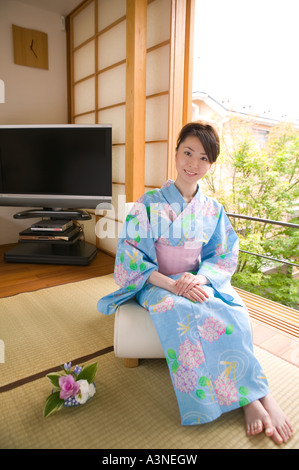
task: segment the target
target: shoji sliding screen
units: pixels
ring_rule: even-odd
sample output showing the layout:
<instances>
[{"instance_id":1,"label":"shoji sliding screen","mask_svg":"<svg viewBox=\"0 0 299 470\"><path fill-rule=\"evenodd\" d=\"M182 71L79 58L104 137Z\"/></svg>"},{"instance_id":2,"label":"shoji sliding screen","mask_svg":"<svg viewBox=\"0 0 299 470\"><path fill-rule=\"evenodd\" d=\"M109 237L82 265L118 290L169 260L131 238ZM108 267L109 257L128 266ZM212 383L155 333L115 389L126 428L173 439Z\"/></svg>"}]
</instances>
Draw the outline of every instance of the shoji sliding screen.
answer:
<instances>
[{"instance_id":1,"label":"shoji sliding screen","mask_svg":"<svg viewBox=\"0 0 299 470\"><path fill-rule=\"evenodd\" d=\"M69 16L69 88L70 114L69 121L73 123L112 123L112 134L113 211L98 216L103 218L110 231L108 237L99 239L99 247L108 252L115 253L118 235L124 216L124 201L132 202L130 194L137 193L141 195L144 191L161 186L169 177L175 177L174 160L175 140L183 122L184 80L184 70L186 70L186 12L190 3L195 0L87 0ZM144 119L134 121L134 111L145 107ZM146 43L142 49L140 43L140 31L146 29ZM132 82L139 79L145 81L145 88L137 86ZM134 171L138 162L143 170ZM135 193L128 190L133 187L138 189ZM143 133L134 132L139 127ZM102 232L104 221L100 220ZM134 31L127 26L134 25Z\"/></svg>"},{"instance_id":2,"label":"shoji sliding screen","mask_svg":"<svg viewBox=\"0 0 299 470\"><path fill-rule=\"evenodd\" d=\"M117 236L123 218L119 211L119 205L123 206L125 198L125 130L126 88L126 0L92 0L86 2L70 16L69 40L70 46L70 78L71 86L70 93L71 111L70 122L77 124L87 123L112 124L112 149L113 211L104 212L108 223L108 236L98 242L101 247L112 254L115 250L115 235Z\"/></svg>"},{"instance_id":3,"label":"shoji sliding screen","mask_svg":"<svg viewBox=\"0 0 299 470\"><path fill-rule=\"evenodd\" d=\"M147 13L147 51L146 64L146 100L145 165L145 183L146 189L160 187L167 179L168 126L169 92L170 49L171 7L171 0L154 0L148 4Z\"/></svg>"}]
</instances>

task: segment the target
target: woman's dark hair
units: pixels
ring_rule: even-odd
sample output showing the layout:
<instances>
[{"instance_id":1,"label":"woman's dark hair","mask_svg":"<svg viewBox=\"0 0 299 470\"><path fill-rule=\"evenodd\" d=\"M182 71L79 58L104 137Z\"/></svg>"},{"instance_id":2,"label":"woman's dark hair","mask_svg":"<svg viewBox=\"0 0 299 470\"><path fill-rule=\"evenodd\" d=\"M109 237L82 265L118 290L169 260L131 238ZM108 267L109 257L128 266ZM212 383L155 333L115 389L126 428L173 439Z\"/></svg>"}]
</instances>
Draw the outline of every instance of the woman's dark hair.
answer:
<instances>
[{"instance_id":1,"label":"woman's dark hair","mask_svg":"<svg viewBox=\"0 0 299 470\"><path fill-rule=\"evenodd\" d=\"M182 128L178 137L177 142L176 151L182 142L189 136L194 136L198 138L203 146L208 158L211 164L216 161L220 151L220 142L219 137L217 132L211 125L200 122L192 122L187 124Z\"/></svg>"}]
</instances>

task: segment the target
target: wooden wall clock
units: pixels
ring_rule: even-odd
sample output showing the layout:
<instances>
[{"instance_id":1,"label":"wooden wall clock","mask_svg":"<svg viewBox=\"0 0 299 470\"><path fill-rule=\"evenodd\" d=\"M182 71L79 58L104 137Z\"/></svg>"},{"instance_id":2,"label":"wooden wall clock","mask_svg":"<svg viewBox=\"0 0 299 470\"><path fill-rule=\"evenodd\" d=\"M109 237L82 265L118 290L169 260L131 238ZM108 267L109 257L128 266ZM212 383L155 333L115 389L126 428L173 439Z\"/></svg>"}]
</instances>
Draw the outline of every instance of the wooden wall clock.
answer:
<instances>
[{"instance_id":1,"label":"wooden wall clock","mask_svg":"<svg viewBox=\"0 0 299 470\"><path fill-rule=\"evenodd\" d=\"M45 69L48 69L48 36L46 33L13 25L12 24L14 53L14 63L20 65Z\"/></svg>"}]
</instances>

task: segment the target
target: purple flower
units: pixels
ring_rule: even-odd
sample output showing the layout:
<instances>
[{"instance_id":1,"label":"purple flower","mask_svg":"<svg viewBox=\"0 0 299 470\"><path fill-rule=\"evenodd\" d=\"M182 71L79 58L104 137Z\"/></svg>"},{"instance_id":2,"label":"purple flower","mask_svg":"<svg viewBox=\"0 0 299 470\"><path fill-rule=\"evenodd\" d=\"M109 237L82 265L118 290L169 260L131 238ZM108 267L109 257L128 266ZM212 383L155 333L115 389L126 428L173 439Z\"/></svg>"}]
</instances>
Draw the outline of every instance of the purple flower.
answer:
<instances>
[{"instance_id":1,"label":"purple flower","mask_svg":"<svg viewBox=\"0 0 299 470\"><path fill-rule=\"evenodd\" d=\"M79 375L82 370L82 367L79 367L77 364L74 369L74 373L77 375Z\"/></svg>"},{"instance_id":2,"label":"purple flower","mask_svg":"<svg viewBox=\"0 0 299 470\"><path fill-rule=\"evenodd\" d=\"M198 378L198 377L194 370L192 369L190 370L180 365L177 371L173 376L174 382L174 386L180 391L188 394L189 392L195 390Z\"/></svg>"},{"instance_id":3,"label":"purple flower","mask_svg":"<svg viewBox=\"0 0 299 470\"><path fill-rule=\"evenodd\" d=\"M70 397L75 395L79 392L80 388L80 384L77 383L72 375L69 375L65 376L61 376L59 379L59 385L61 389L59 397L64 400Z\"/></svg>"}]
</instances>

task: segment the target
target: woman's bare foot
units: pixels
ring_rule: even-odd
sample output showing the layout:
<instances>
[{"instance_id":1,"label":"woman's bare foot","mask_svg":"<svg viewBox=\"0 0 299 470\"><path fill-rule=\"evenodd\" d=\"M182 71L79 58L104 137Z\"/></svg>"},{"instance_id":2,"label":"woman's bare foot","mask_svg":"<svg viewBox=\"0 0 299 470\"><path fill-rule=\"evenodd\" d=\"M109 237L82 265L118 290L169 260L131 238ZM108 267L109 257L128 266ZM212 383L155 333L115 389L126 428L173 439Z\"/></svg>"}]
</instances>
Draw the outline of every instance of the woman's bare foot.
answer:
<instances>
[{"instance_id":1,"label":"woman's bare foot","mask_svg":"<svg viewBox=\"0 0 299 470\"><path fill-rule=\"evenodd\" d=\"M270 437L273 434L274 430L270 416L262 404L260 400L257 400L243 407L245 416L246 427L246 431L248 435L254 435L260 433L265 429L265 434Z\"/></svg>"},{"instance_id":2,"label":"woman's bare foot","mask_svg":"<svg viewBox=\"0 0 299 470\"><path fill-rule=\"evenodd\" d=\"M288 419L279 406L271 394L269 394L266 396L259 400L269 415L273 426L273 433L271 437L276 444L281 444L288 441L292 434L293 429Z\"/></svg>"}]
</instances>

